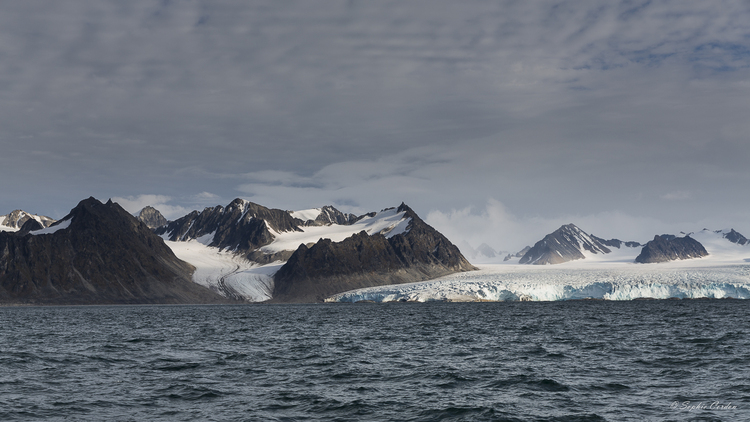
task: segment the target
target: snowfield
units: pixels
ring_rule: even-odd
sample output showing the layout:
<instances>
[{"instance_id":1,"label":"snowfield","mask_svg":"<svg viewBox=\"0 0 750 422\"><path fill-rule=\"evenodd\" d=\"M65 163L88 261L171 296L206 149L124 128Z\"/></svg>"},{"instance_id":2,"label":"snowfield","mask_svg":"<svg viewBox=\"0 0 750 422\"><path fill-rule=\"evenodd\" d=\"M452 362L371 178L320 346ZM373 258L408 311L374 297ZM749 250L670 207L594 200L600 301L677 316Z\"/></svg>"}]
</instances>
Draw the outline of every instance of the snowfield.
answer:
<instances>
[{"instance_id":1,"label":"snowfield","mask_svg":"<svg viewBox=\"0 0 750 422\"><path fill-rule=\"evenodd\" d=\"M70 225L72 221L72 217L67 220L65 220L54 226L49 227L30 232L30 234L35 235L48 234L52 234L60 230L67 229Z\"/></svg>"}]
</instances>

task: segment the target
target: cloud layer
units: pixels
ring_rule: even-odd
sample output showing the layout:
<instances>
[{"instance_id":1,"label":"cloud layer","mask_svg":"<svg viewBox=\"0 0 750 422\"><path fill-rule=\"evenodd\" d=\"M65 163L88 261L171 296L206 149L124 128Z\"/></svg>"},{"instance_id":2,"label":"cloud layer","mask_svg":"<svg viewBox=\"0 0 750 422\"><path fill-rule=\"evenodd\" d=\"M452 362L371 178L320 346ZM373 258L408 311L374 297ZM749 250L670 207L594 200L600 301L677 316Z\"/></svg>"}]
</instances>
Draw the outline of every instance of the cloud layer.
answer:
<instances>
[{"instance_id":1,"label":"cloud layer","mask_svg":"<svg viewBox=\"0 0 750 422\"><path fill-rule=\"evenodd\" d=\"M480 222L465 225L458 220L481 219L496 228L496 239L572 218L671 224L701 224L750 230L748 187L750 83L750 6L744 1L578 1L572 2L472 1L252 1L71 1L61 2L13 2L0 6L0 181L0 205L6 209L23 208L60 217L79 200L89 196L116 197L136 208L151 198L171 214L198 206L225 204L237 195L277 208L301 208L328 204L363 212L407 202L419 212L478 242ZM508 218L494 215L499 203L503 207ZM635 227L610 236L626 238ZM205 201L195 200L203 192L212 192ZM504 249L501 241L485 243Z\"/></svg>"}]
</instances>

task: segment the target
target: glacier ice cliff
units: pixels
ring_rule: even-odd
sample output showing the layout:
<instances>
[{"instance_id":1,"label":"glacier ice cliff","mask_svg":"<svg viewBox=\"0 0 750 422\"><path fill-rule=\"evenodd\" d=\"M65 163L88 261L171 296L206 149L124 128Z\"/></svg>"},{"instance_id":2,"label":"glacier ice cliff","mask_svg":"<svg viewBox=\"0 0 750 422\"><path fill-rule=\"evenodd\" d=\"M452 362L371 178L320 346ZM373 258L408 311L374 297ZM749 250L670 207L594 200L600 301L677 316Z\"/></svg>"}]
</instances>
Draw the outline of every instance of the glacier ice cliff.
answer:
<instances>
[{"instance_id":1,"label":"glacier ice cliff","mask_svg":"<svg viewBox=\"0 0 750 422\"><path fill-rule=\"evenodd\" d=\"M370 301L376 302L403 301L551 301L584 299L629 300L646 298L661 299L729 298L750 299L750 266L742 265L714 267L670 267L644 270L643 266L633 265L627 268L609 269L583 269L579 268L548 270L529 270L507 269L497 266L484 267L481 271L472 273L461 273L426 282L368 288L338 294L328 298L327 302L347 302Z\"/></svg>"}]
</instances>

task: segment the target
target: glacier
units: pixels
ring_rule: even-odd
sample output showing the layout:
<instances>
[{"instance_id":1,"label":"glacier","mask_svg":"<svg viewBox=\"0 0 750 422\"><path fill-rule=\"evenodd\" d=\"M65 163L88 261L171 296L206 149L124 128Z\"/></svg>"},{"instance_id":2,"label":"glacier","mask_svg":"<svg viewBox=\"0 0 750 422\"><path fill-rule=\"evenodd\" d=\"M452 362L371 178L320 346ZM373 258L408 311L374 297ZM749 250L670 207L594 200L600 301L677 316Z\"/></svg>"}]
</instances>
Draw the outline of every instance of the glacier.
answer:
<instances>
[{"instance_id":1,"label":"glacier","mask_svg":"<svg viewBox=\"0 0 750 422\"><path fill-rule=\"evenodd\" d=\"M271 298L273 290L273 274L279 269L283 262L260 265L230 251L223 251L218 248L207 246L213 236L212 233L196 239L185 241L173 241L165 240L165 244L170 247L177 257L189 263L194 266L193 281L227 297L231 297L250 302L261 302Z\"/></svg>"},{"instance_id":2,"label":"glacier","mask_svg":"<svg viewBox=\"0 0 750 422\"><path fill-rule=\"evenodd\" d=\"M628 247L614 248L610 254L595 254L584 250L585 259L553 265L538 266L520 265L517 258L503 263L479 265L479 271L454 274L426 282L366 288L342 293L328 298L327 302L452 301L549 301L595 299L606 300L663 299L729 298L750 299L750 245L740 245L723 238L727 230L713 231L704 229L688 234L702 243L709 253L708 257L654 264L638 264L633 261L641 249Z\"/></svg>"},{"instance_id":3,"label":"glacier","mask_svg":"<svg viewBox=\"0 0 750 422\"><path fill-rule=\"evenodd\" d=\"M516 266L490 265L480 267L480 271L456 274L425 282L367 288L341 293L328 298L326 302L353 302L366 301L379 302L402 301L426 302L431 301L551 301L591 299L611 300L658 299L734 298L739 299L750 299L750 265L708 266L687 267L683 266L655 266L634 264L628 268L520 268Z\"/></svg>"}]
</instances>

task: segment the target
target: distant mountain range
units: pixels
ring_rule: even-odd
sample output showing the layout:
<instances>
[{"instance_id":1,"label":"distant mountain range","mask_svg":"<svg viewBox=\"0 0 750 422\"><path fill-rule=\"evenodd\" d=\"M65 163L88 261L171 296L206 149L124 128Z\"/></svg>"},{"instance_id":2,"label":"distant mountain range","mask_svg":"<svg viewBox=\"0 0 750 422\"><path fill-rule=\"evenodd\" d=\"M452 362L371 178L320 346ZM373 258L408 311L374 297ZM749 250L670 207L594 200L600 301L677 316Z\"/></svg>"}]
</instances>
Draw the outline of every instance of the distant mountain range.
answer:
<instances>
[{"instance_id":1,"label":"distant mountain range","mask_svg":"<svg viewBox=\"0 0 750 422\"><path fill-rule=\"evenodd\" d=\"M405 205L360 215L346 214L331 206L295 211L272 209L242 199L188 214L169 222L156 209L147 206L134 217L115 203L88 198L81 202L59 221L18 210L0 217L0 304L196 303L279 302L320 302L333 295L354 289L427 280L457 272L475 270L459 249ZM700 258L728 254L750 262L750 241L734 229L656 236L646 244L591 236L573 224L566 224L518 253L505 255L485 244L475 248L463 242L462 247L472 259L513 264L552 265L574 261L651 263Z\"/></svg>"},{"instance_id":2,"label":"distant mountain range","mask_svg":"<svg viewBox=\"0 0 750 422\"><path fill-rule=\"evenodd\" d=\"M715 243L719 239L718 245L734 244L740 246L748 245L748 240L734 229L713 231L705 229L697 233L683 233L681 237L665 234L656 236L644 245L634 241L622 241L618 239L607 240L588 234L573 224L567 224L549 234L529 248L515 255L516 258L520 257L517 264L551 265L609 255L616 249L618 257L631 256L630 261L637 263L655 263L706 257L710 254L696 237ZM510 261L514 256L509 254L505 260ZM750 255L750 247L746 250Z\"/></svg>"},{"instance_id":3,"label":"distant mountain range","mask_svg":"<svg viewBox=\"0 0 750 422\"><path fill-rule=\"evenodd\" d=\"M217 303L240 300L271 300L277 302L318 302L333 294L355 288L426 280L455 272L475 269L449 240L424 222L406 205L358 216L343 213L330 206L296 212L271 209L238 198L227 205L205 208L168 223L156 209L147 206L136 218L111 201L103 204L92 197L81 202L65 218L46 227L32 216L19 229L0 231L0 303L66 304L121 303ZM13 213L12 222L17 226L20 219Z\"/></svg>"}]
</instances>

